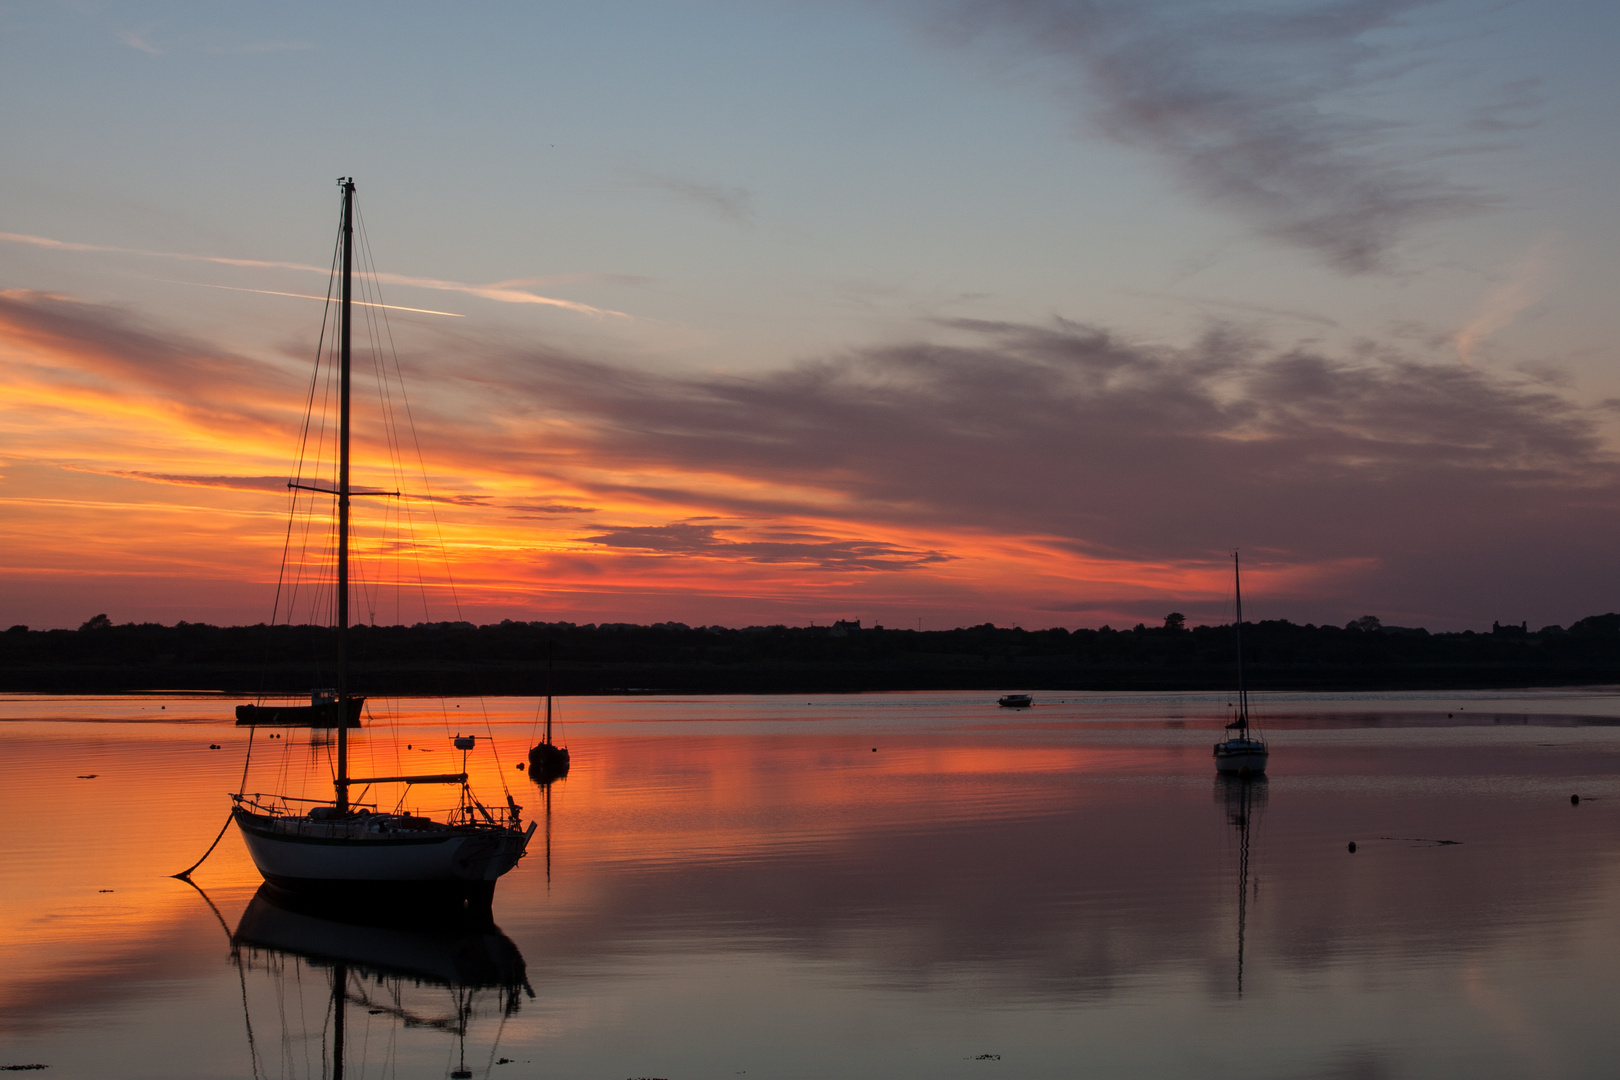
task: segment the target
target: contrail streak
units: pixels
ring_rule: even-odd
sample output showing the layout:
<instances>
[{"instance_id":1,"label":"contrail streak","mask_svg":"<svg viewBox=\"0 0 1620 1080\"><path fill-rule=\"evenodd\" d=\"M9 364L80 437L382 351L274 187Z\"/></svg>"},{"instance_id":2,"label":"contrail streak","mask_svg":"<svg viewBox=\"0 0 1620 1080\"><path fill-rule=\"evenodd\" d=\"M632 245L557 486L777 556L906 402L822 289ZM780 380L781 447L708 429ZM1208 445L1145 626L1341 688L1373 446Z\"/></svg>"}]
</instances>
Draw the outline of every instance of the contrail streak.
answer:
<instances>
[{"instance_id":1,"label":"contrail streak","mask_svg":"<svg viewBox=\"0 0 1620 1080\"><path fill-rule=\"evenodd\" d=\"M172 283L232 291L326 301L332 298L316 294L303 294L270 290L227 286L170 279L156 279ZM352 305L454 317L467 317L463 314L356 300L351 300Z\"/></svg>"},{"instance_id":2,"label":"contrail streak","mask_svg":"<svg viewBox=\"0 0 1620 1080\"><path fill-rule=\"evenodd\" d=\"M509 282L480 285L378 272L375 276L379 282L410 287L457 292L503 303L535 304L556 307L596 317L631 318L627 313L533 293L514 287ZM278 269L310 273L329 274L331 268L306 264L145 250L65 241L29 235L0 232L0 241L63 251L125 254L260 269Z\"/></svg>"}]
</instances>

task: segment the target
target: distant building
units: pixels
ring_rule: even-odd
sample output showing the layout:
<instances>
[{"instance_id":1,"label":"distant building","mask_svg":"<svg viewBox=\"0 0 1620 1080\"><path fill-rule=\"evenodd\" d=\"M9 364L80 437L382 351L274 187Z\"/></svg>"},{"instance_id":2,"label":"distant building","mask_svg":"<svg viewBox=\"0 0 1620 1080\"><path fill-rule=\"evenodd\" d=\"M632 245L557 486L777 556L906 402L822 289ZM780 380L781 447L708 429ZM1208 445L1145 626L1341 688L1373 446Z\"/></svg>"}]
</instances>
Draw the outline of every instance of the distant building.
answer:
<instances>
[{"instance_id":1,"label":"distant building","mask_svg":"<svg viewBox=\"0 0 1620 1080\"><path fill-rule=\"evenodd\" d=\"M837 620L829 632L831 637L847 637L853 631L858 631L862 628L860 620Z\"/></svg>"}]
</instances>

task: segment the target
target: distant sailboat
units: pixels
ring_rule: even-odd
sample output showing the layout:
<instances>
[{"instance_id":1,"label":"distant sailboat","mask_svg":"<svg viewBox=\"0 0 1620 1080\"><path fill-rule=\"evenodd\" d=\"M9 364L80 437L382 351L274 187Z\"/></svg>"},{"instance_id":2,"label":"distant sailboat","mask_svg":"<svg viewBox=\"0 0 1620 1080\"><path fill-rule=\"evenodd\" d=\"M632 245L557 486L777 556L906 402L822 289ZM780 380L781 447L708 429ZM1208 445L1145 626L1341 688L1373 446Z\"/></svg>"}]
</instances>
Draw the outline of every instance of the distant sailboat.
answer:
<instances>
[{"instance_id":1,"label":"distant sailboat","mask_svg":"<svg viewBox=\"0 0 1620 1080\"><path fill-rule=\"evenodd\" d=\"M1238 715L1226 728L1236 733L1214 745L1213 752L1218 772L1246 776L1264 774L1269 756L1266 741L1251 736L1247 693L1244 677L1244 661L1241 636L1243 624L1239 559L1238 553L1234 551L1234 578L1236 594L1236 621L1235 625L1238 657Z\"/></svg>"},{"instance_id":2,"label":"distant sailboat","mask_svg":"<svg viewBox=\"0 0 1620 1080\"><path fill-rule=\"evenodd\" d=\"M543 740L531 748L529 755L530 777L539 782L548 783L567 775L570 767L570 756L568 748L555 745L553 738L553 703L551 689L552 671L550 651L548 645L548 664L545 731Z\"/></svg>"},{"instance_id":3,"label":"distant sailboat","mask_svg":"<svg viewBox=\"0 0 1620 1080\"><path fill-rule=\"evenodd\" d=\"M289 485L336 497L335 589L335 690L309 707L330 714L337 733L332 800L315 803L286 795L247 794L245 789L233 795L233 816L256 866L269 884L302 895L366 895L387 906L401 907L416 901L446 899L469 905L489 903L497 879L516 866L537 826L531 822L525 831L514 799L493 811L477 800L468 784L465 755L477 745L474 736L455 736L454 747L462 752L461 772L426 775L351 776L349 762L349 725L336 719L357 714L359 699L349 693L348 637L349 629L350 472L351 284L354 249L354 184L351 178L342 180L338 473L336 489L295 483ZM403 811L403 799L392 813L351 799L351 788L361 788L360 799L375 785L459 784L458 805L445 822Z\"/></svg>"}]
</instances>

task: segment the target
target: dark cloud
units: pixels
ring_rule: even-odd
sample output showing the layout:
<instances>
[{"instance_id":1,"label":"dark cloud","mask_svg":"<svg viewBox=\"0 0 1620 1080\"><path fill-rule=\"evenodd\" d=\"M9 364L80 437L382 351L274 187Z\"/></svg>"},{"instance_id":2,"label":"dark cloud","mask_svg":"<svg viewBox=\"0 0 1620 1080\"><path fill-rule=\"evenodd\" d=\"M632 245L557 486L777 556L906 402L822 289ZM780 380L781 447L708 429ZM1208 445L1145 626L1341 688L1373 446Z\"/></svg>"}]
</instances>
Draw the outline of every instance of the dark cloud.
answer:
<instances>
[{"instance_id":1,"label":"dark cloud","mask_svg":"<svg viewBox=\"0 0 1620 1080\"><path fill-rule=\"evenodd\" d=\"M962 580L902 575L969 611L1000 600L952 593L965 579L997 581L991 545L1010 541L1026 553L1053 552L1056 574L1078 573L1063 552L1154 567L1153 576L1121 580L1102 562L1092 583L1067 580L1050 595L1018 596L1019 610L1109 610L1109 597L1145 598L1244 547L1261 575L1302 568L1285 595L1256 596L1256 614L1339 622L1371 612L1396 625L1557 624L1620 605L1620 578L1609 547L1620 525L1620 467L1603 438L1613 407L1578 405L1559 387L1367 345L1347 356L1269 344L1237 327L1218 328L1186 348L1140 344L1097 328L1058 321L1042 326L960 320L935 325L929 340L861 350L758 374L670 373L631 368L546 349L467 344L454 367L418 365L415 420L432 461L566 497L499 502L446 490L439 497L512 513L557 516L635 499L680 521L652 528L597 527L587 539L605 549L858 571L915 570L955 557L989 561ZM0 317L80 364L123 394L161 393L221 424L249 403L295 400L294 383L278 372L165 336L91 304L0 296ZM273 489L280 478L149 474L148 479ZM1142 599L1141 619L1197 605ZM699 524L693 511L722 518Z\"/></svg>"},{"instance_id":2,"label":"dark cloud","mask_svg":"<svg viewBox=\"0 0 1620 1080\"><path fill-rule=\"evenodd\" d=\"M799 564L839 570L895 570L912 569L951 560L952 556L938 551L909 549L881 542L831 540L800 532L769 531L763 540L733 540L715 535L726 526L674 523L662 526L614 528L603 534L583 538L589 542L617 548L671 555L718 557L770 564Z\"/></svg>"},{"instance_id":3,"label":"dark cloud","mask_svg":"<svg viewBox=\"0 0 1620 1080\"><path fill-rule=\"evenodd\" d=\"M163 474L137 471L122 471L114 474L144 480L171 484L214 487L284 493L289 489L287 477L259 476L218 476Z\"/></svg>"},{"instance_id":4,"label":"dark cloud","mask_svg":"<svg viewBox=\"0 0 1620 1080\"><path fill-rule=\"evenodd\" d=\"M578 513L583 514L596 513L599 508L561 504L533 505L512 504L502 507L516 512L513 516L519 518L540 518Z\"/></svg>"},{"instance_id":5,"label":"dark cloud","mask_svg":"<svg viewBox=\"0 0 1620 1080\"><path fill-rule=\"evenodd\" d=\"M1620 470L1601 439L1594 413L1542 385L1370 347L1350 357L1267 345L1234 328L1217 329L1189 348L1134 344L1100 329L1060 322L1047 326L959 321L940 327L941 340L861 351L755 376L652 374L554 354L491 356L483 377L505 382L507 401L544 401L570 422L531 446L509 439L501 449L512 466L545 471L554 459L581 457L628 474L655 462L669 479L663 486L594 486L600 498L629 494L761 520L788 515L970 535L1015 534L1086 555L1192 566L1235 546L1265 549L1277 564L1335 564L1356 580L1354 607L1375 603L1394 621L1447 623L1523 610L1532 620L1563 621L1607 604L1594 597L1617 584L1601 538L1619 523ZM729 540L689 527L601 533L621 546L694 552ZM682 473L731 476L760 483L683 488ZM771 493L794 489L825 492L825 503ZM502 428L519 429L526 419L513 413Z\"/></svg>"},{"instance_id":6,"label":"dark cloud","mask_svg":"<svg viewBox=\"0 0 1620 1080\"><path fill-rule=\"evenodd\" d=\"M1037 68L1087 119L1087 126L1122 144L1148 152L1165 164L1180 183L1209 203L1249 218L1263 233L1312 250L1341 271L1364 272L1384 266L1392 248L1413 226L1483 207L1482 193L1450 181L1399 123L1347 111L1346 100L1375 83L1396 78L1410 65L1376 37L1437 0L1320 0L1310 3L1264 5L1242 0L962 0L945 8L918 7L918 17L941 39L1005 55ZM1497 129L1529 118L1535 85L1508 82L1499 107L1482 120Z\"/></svg>"},{"instance_id":7,"label":"dark cloud","mask_svg":"<svg viewBox=\"0 0 1620 1080\"><path fill-rule=\"evenodd\" d=\"M65 367L49 369L47 376L83 385L83 375L109 386L155 392L173 402L198 423L215 428L264 424L273 414L267 410L272 401L296 393L297 381L272 365L249 359L163 327L154 327L122 309L31 290L0 291L0 340L37 346L46 352L71 357L72 377ZM18 357L9 361L21 365L28 362Z\"/></svg>"}]
</instances>

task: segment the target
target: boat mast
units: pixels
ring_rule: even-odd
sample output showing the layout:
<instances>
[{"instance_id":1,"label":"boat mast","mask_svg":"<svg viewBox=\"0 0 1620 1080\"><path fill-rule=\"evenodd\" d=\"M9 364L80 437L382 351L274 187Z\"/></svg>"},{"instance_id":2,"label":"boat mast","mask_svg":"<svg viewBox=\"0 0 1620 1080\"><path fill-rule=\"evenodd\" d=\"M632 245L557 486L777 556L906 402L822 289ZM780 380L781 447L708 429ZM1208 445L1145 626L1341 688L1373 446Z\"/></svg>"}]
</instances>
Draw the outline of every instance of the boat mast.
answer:
<instances>
[{"instance_id":1,"label":"boat mast","mask_svg":"<svg viewBox=\"0 0 1620 1080\"><path fill-rule=\"evenodd\" d=\"M348 680L347 659L348 609L348 559L350 496L351 308L351 285L353 242L353 199L355 186L351 176L340 181L343 193L342 224L342 269L340 311L340 390L337 587L337 739L338 753L335 783L335 803L338 814L347 813L349 780L347 765Z\"/></svg>"},{"instance_id":2,"label":"boat mast","mask_svg":"<svg viewBox=\"0 0 1620 1080\"><path fill-rule=\"evenodd\" d=\"M1241 631L1243 620L1241 600L1241 583L1238 551L1234 549L1234 574L1236 605L1236 636L1238 656L1238 679L1239 717L1245 738L1247 738L1249 722L1247 697L1244 679L1244 670Z\"/></svg>"}]
</instances>

